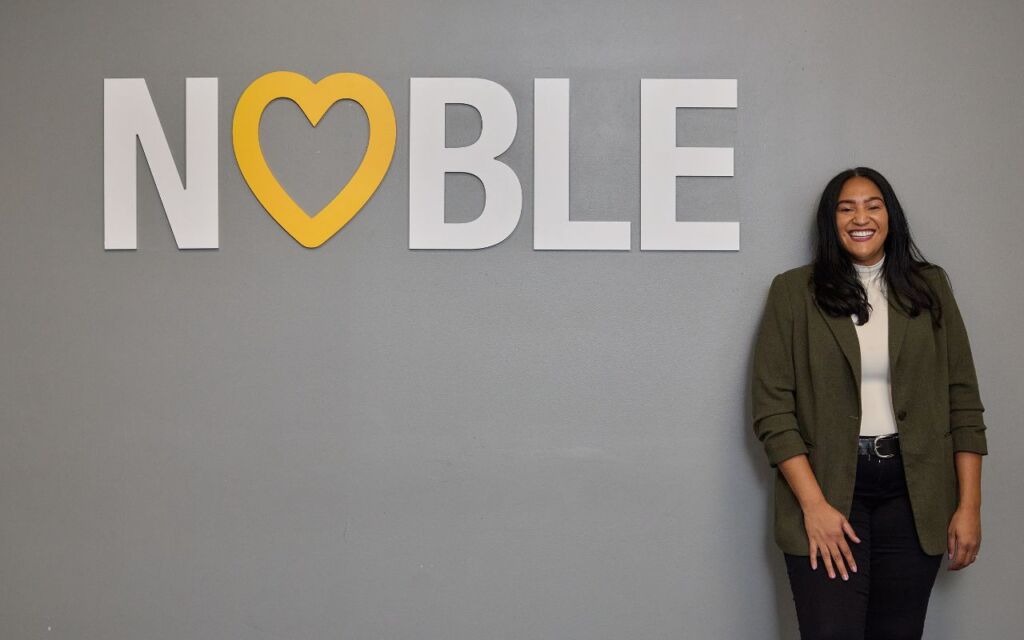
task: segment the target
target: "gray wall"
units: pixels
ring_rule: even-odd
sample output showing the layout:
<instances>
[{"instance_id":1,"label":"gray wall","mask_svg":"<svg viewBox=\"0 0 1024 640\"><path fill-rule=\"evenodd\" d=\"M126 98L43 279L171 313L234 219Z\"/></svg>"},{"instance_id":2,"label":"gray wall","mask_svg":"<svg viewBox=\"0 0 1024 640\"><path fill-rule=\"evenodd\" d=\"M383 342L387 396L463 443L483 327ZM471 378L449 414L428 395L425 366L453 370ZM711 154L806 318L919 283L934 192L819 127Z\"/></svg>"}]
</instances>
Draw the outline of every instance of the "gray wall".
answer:
<instances>
[{"instance_id":1,"label":"gray wall","mask_svg":"<svg viewBox=\"0 0 1024 640\"><path fill-rule=\"evenodd\" d=\"M893 180L926 256L949 269L973 341L993 453L984 463L984 549L975 567L938 578L926 638L1009 638L1024 625L1018 590L1024 436L1021 432L1024 284L1016 258L1024 229L1023 202L1024 6L1015 1L958 2L536 2L55 2L6 0L0 9L0 357L0 637L9 638L135 639L228 638L576 639L794 637L795 616L780 554L770 541L770 470L749 428L748 379L753 333L772 275L808 261L812 207L827 177L852 164L874 165ZM314 78L355 70L380 82L396 108L400 137L391 171L367 208L318 251L301 248L263 211L237 172L229 140L236 97L256 77L281 68ZM408 82L416 76L483 76L507 86L519 106L520 132L505 158L524 182L525 207L518 231L498 246L476 252L408 250ZM102 89L104 77L146 77L180 168L184 155L184 78L218 76L221 102L221 249L178 252L144 161L140 160L139 251L102 250ZM741 221L741 252L639 252L639 82L642 77L738 78L739 109L680 113L680 144L736 147L736 177L679 179L680 218ZM573 218L633 221L631 253L532 251L532 82L535 77L571 78ZM318 209L354 168L367 127L357 106L339 104L315 131L285 102L267 111L263 132L269 160L299 202ZM457 175L449 180L451 220L473 219L483 203L479 182ZM466 107L451 109L452 145L472 141L480 123Z\"/></svg>"}]
</instances>

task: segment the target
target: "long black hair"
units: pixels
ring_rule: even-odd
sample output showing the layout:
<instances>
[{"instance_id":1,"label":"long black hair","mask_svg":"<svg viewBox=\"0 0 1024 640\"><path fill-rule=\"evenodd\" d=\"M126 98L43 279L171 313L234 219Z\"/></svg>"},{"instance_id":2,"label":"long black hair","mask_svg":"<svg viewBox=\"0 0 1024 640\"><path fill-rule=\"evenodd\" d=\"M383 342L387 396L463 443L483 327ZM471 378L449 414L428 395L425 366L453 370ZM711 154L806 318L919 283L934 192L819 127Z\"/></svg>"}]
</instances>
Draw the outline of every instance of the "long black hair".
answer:
<instances>
[{"instance_id":1,"label":"long black hair","mask_svg":"<svg viewBox=\"0 0 1024 640\"><path fill-rule=\"evenodd\" d=\"M848 316L856 313L859 325L868 322L869 306L865 289L861 284L850 256L842 246L836 227L836 211L840 192L846 181L853 177L863 177L872 181L881 192L888 214L888 233L883 245L885 256L882 271L889 297L895 295L895 302L913 318L925 310L930 310L935 326L940 326L942 310L939 298L922 274L923 269L936 266L926 261L911 237L909 226L902 208L890 183L876 170L866 167L857 167L842 171L830 180L821 195L816 218L817 229L813 278L814 293L818 306L833 316Z\"/></svg>"}]
</instances>

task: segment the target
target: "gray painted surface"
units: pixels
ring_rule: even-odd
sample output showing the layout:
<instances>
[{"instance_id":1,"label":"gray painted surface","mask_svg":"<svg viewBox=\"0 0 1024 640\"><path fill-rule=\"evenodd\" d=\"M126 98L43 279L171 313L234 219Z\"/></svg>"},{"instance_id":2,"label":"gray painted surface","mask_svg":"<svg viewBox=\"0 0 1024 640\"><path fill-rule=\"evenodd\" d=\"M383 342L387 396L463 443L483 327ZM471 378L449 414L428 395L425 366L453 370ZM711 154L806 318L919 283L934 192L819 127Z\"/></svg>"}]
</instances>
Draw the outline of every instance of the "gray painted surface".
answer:
<instances>
[{"instance_id":1,"label":"gray painted surface","mask_svg":"<svg viewBox=\"0 0 1024 640\"><path fill-rule=\"evenodd\" d=\"M1017 591L1024 441L1021 433L1024 285L1015 258L1022 234L1024 6L1017 2L567 2L47 2L5 1L0 9L0 294L0 636L5 638L146 639L214 638L569 639L794 637L795 619L781 556L770 541L770 471L749 429L748 377L753 331L772 275L808 261L812 207L826 179L844 167L864 163L886 172L898 190L924 255L949 269L972 338L994 453L985 461L984 546L978 563L964 573L942 573L933 593L926 638L1012 638L1024 624ZM228 137L234 101L252 79L281 68L318 78L337 71L364 72L383 86L397 110L400 137L391 171L369 205L323 248L304 250L264 213L238 174ZM573 218L632 221L638 247L640 77L738 78L739 109L680 113L680 144L736 147L736 178L680 178L680 218L742 221L740 253L538 252L532 251L532 78L571 78ZM521 129L506 158L525 185L524 214L518 230L501 245L478 251L412 251L407 248L408 80L415 76L477 76L504 84L517 100ZM102 250L102 78L146 77L176 158L182 160L186 76L219 76L221 108L221 249L181 253L175 247L145 163L140 159L140 250L115 253ZM337 105L314 132L286 102L269 108L263 130L268 158L298 201L312 208L327 201L354 166L366 125L355 105ZM483 202L474 178L450 178L451 220L473 219ZM471 109L451 109L452 145L472 141L480 124Z\"/></svg>"}]
</instances>

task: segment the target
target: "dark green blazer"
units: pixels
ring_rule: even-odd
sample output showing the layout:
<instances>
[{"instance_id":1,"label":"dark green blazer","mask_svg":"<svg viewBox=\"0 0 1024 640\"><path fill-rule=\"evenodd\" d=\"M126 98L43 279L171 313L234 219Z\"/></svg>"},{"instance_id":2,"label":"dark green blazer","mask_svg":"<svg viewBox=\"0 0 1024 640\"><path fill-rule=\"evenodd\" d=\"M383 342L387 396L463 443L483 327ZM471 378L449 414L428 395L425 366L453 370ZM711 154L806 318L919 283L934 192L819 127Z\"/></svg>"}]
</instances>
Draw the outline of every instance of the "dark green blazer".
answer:
<instances>
[{"instance_id":1,"label":"dark green blazer","mask_svg":"<svg viewBox=\"0 0 1024 640\"><path fill-rule=\"evenodd\" d=\"M860 422L860 350L856 330L851 317L831 317L816 305L811 280L813 265L806 265L774 276L755 346L752 387L753 430L763 445L770 465L775 468L774 535L776 543L785 553L808 556L809 545L798 501L777 466L781 460L806 453L826 500L849 519L854 490ZM931 556L944 553L947 547L947 526L958 503L958 483L954 463L956 450L988 454L983 413L967 332L944 270L936 266L923 272L942 303L942 327L934 330L927 310L913 319L889 298L889 346L892 399L915 524L922 549Z\"/></svg>"}]
</instances>

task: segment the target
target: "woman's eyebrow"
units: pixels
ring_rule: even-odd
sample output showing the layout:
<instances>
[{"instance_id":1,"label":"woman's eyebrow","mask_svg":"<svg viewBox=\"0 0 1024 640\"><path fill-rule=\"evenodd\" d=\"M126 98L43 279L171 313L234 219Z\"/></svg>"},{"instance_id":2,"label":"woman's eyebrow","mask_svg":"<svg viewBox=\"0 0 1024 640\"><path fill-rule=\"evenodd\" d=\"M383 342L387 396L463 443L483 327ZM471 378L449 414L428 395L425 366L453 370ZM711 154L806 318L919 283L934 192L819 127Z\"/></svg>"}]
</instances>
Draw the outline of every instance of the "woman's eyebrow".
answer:
<instances>
[{"instance_id":1,"label":"woman's eyebrow","mask_svg":"<svg viewBox=\"0 0 1024 640\"><path fill-rule=\"evenodd\" d=\"M837 204L845 204L843 203L852 204L856 204L855 200L846 199L842 200L839 200ZM874 200L884 200L879 196L872 196L864 200L865 203Z\"/></svg>"}]
</instances>

